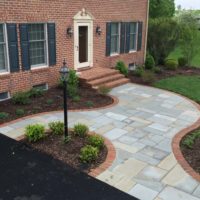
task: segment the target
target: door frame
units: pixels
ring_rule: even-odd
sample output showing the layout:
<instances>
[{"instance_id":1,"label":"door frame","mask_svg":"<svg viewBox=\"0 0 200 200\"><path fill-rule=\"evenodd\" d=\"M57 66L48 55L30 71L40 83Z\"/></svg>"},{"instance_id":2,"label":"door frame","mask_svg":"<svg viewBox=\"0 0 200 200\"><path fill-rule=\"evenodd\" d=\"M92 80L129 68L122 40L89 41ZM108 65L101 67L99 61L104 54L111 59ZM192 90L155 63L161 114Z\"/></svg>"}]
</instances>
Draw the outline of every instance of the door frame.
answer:
<instances>
[{"instance_id":1,"label":"door frame","mask_svg":"<svg viewBox=\"0 0 200 200\"><path fill-rule=\"evenodd\" d=\"M93 19L94 19L92 15L86 12L84 8L83 10L78 13L74 18L74 64L75 70L76 70L87 67L93 67ZM82 63L79 62L79 27L82 26L87 26L88 28L88 62Z\"/></svg>"}]
</instances>

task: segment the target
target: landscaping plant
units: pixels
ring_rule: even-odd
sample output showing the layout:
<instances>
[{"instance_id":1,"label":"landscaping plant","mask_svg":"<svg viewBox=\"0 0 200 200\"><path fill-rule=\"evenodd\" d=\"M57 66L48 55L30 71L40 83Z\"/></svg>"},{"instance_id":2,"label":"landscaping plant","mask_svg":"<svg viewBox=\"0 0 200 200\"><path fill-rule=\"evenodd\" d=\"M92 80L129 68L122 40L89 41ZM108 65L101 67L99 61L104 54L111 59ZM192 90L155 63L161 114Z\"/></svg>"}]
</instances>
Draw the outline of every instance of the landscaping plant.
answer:
<instances>
[{"instance_id":1,"label":"landscaping plant","mask_svg":"<svg viewBox=\"0 0 200 200\"><path fill-rule=\"evenodd\" d=\"M44 125L36 124L34 125L28 125L25 130L25 135L27 138L29 142L36 142L45 137L45 127Z\"/></svg>"},{"instance_id":2,"label":"landscaping plant","mask_svg":"<svg viewBox=\"0 0 200 200\"><path fill-rule=\"evenodd\" d=\"M64 123L60 121L56 121L58 122L52 122L48 124L48 125L50 129L54 135L62 135L64 132Z\"/></svg>"},{"instance_id":3,"label":"landscaping plant","mask_svg":"<svg viewBox=\"0 0 200 200\"><path fill-rule=\"evenodd\" d=\"M45 91L41 89L36 88L32 88L28 93L29 93L29 97L33 98L32 97L34 98L39 97L43 95L44 95L44 93Z\"/></svg>"},{"instance_id":4,"label":"landscaping plant","mask_svg":"<svg viewBox=\"0 0 200 200\"><path fill-rule=\"evenodd\" d=\"M165 67L169 70L177 70L178 66L178 64L176 60L172 59L167 59L165 62Z\"/></svg>"},{"instance_id":5,"label":"landscaping plant","mask_svg":"<svg viewBox=\"0 0 200 200\"><path fill-rule=\"evenodd\" d=\"M73 99L74 102L79 102L81 100L80 96L76 95L78 96L74 96Z\"/></svg>"},{"instance_id":6,"label":"landscaping plant","mask_svg":"<svg viewBox=\"0 0 200 200\"><path fill-rule=\"evenodd\" d=\"M155 61L152 55L148 54L145 61L145 68L148 69L153 69L155 66Z\"/></svg>"},{"instance_id":7,"label":"landscaping plant","mask_svg":"<svg viewBox=\"0 0 200 200\"><path fill-rule=\"evenodd\" d=\"M98 155L99 151L97 147L94 147L90 145L87 145L81 149L80 154L80 158L81 162L86 163L91 163L91 162L96 160L98 157Z\"/></svg>"},{"instance_id":8,"label":"landscaping plant","mask_svg":"<svg viewBox=\"0 0 200 200\"><path fill-rule=\"evenodd\" d=\"M15 104L22 105L26 105L30 103L31 102L30 97L30 96L29 92L19 92L15 94L14 94L12 98L13 103Z\"/></svg>"},{"instance_id":9,"label":"landscaping plant","mask_svg":"<svg viewBox=\"0 0 200 200\"><path fill-rule=\"evenodd\" d=\"M136 69L133 73L135 76L140 77L141 77L144 71L144 68L141 66L137 67Z\"/></svg>"},{"instance_id":10,"label":"landscaping plant","mask_svg":"<svg viewBox=\"0 0 200 200\"><path fill-rule=\"evenodd\" d=\"M16 113L17 116L23 116L25 113L24 109L16 109L15 113Z\"/></svg>"},{"instance_id":11,"label":"landscaping plant","mask_svg":"<svg viewBox=\"0 0 200 200\"><path fill-rule=\"evenodd\" d=\"M96 148L100 149L104 147L104 138L98 135L92 135L88 136L88 141L89 145L93 146L94 147L98 147Z\"/></svg>"},{"instance_id":12,"label":"landscaping plant","mask_svg":"<svg viewBox=\"0 0 200 200\"><path fill-rule=\"evenodd\" d=\"M85 105L90 108L94 107L94 103L92 101L88 101L84 103L86 104Z\"/></svg>"},{"instance_id":13,"label":"landscaping plant","mask_svg":"<svg viewBox=\"0 0 200 200\"><path fill-rule=\"evenodd\" d=\"M154 72L150 71L147 71L147 70L142 73L142 78L143 82L148 83L153 83L154 82L156 78Z\"/></svg>"},{"instance_id":14,"label":"landscaping plant","mask_svg":"<svg viewBox=\"0 0 200 200\"><path fill-rule=\"evenodd\" d=\"M0 112L0 119L7 119L9 116L9 114L5 112Z\"/></svg>"},{"instance_id":15,"label":"landscaping plant","mask_svg":"<svg viewBox=\"0 0 200 200\"><path fill-rule=\"evenodd\" d=\"M68 95L72 98L78 95L78 91L79 79L77 75L75 70L70 70L69 73L69 75L67 83L67 87ZM59 86L63 88L63 82L60 78L59 82Z\"/></svg>"},{"instance_id":16,"label":"landscaping plant","mask_svg":"<svg viewBox=\"0 0 200 200\"><path fill-rule=\"evenodd\" d=\"M52 99L47 99L46 103L49 105L52 105L54 102L54 100Z\"/></svg>"},{"instance_id":17,"label":"landscaping plant","mask_svg":"<svg viewBox=\"0 0 200 200\"><path fill-rule=\"evenodd\" d=\"M122 61L118 61L116 64L115 68L120 71L120 73L126 76L128 76L128 69L124 62Z\"/></svg>"},{"instance_id":18,"label":"landscaping plant","mask_svg":"<svg viewBox=\"0 0 200 200\"><path fill-rule=\"evenodd\" d=\"M98 87L98 92L103 95L107 95L111 90L111 89L104 85L102 85Z\"/></svg>"},{"instance_id":19,"label":"landscaping plant","mask_svg":"<svg viewBox=\"0 0 200 200\"><path fill-rule=\"evenodd\" d=\"M88 126L80 123L79 123L75 125L74 126L74 134L77 136L82 137L86 137L89 131L89 130Z\"/></svg>"},{"instance_id":20,"label":"landscaping plant","mask_svg":"<svg viewBox=\"0 0 200 200\"><path fill-rule=\"evenodd\" d=\"M192 149L196 139L200 138L200 130L198 130L196 131L190 135L186 136L183 141L182 144L188 148Z\"/></svg>"}]
</instances>

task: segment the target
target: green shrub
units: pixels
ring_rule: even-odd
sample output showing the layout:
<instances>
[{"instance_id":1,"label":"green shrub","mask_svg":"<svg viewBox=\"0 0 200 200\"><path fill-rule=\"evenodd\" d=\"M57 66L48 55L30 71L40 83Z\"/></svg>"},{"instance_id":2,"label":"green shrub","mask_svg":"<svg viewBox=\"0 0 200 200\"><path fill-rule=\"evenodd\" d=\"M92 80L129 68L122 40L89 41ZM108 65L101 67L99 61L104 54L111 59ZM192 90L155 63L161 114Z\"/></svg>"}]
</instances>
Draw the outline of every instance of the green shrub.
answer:
<instances>
[{"instance_id":1,"label":"green shrub","mask_svg":"<svg viewBox=\"0 0 200 200\"><path fill-rule=\"evenodd\" d=\"M98 158L98 154L99 152L98 148L94 147L90 145L86 145L88 146L83 147L80 152L80 158L81 162L86 163L91 163L91 162L96 160Z\"/></svg>"},{"instance_id":2,"label":"green shrub","mask_svg":"<svg viewBox=\"0 0 200 200\"><path fill-rule=\"evenodd\" d=\"M98 87L98 92L103 95L107 95L111 90L111 89L104 85L102 85Z\"/></svg>"},{"instance_id":3,"label":"green shrub","mask_svg":"<svg viewBox=\"0 0 200 200\"><path fill-rule=\"evenodd\" d=\"M45 129L44 125L36 124L34 125L29 125L26 127L25 134L29 142L36 142L43 138L44 138L45 134Z\"/></svg>"},{"instance_id":4,"label":"green shrub","mask_svg":"<svg viewBox=\"0 0 200 200\"><path fill-rule=\"evenodd\" d=\"M9 117L9 113L4 112L0 112L0 119L7 119Z\"/></svg>"},{"instance_id":5,"label":"green shrub","mask_svg":"<svg viewBox=\"0 0 200 200\"><path fill-rule=\"evenodd\" d=\"M153 68L153 72L157 74L161 74L162 72L161 68L156 66L156 67Z\"/></svg>"},{"instance_id":6,"label":"green shrub","mask_svg":"<svg viewBox=\"0 0 200 200\"><path fill-rule=\"evenodd\" d=\"M44 95L44 93L45 91L41 89L36 88L32 88L28 93L29 93L29 97L33 98L32 97L34 98L39 97L43 95Z\"/></svg>"},{"instance_id":7,"label":"green shrub","mask_svg":"<svg viewBox=\"0 0 200 200\"><path fill-rule=\"evenodd\" d=\"M178 66L178 64L176 60L171 59L167 59L165 62L165 67L169 70L177 70Z\"/></svg>"},{"instance_id":8,"label":"green shrub","mask_svg":"<svg viewBox=\"0 0 200 200\"><path fill-rule=\"evenodd\" d=\"M78 88L79 82L79 78L76 74L76 71L74 70L70 70L69 73L69 75L67 83L67 87L68 95L72 98L78 95ZM59 83L59 87L62 87L63 89L63 82L60 78Z\"/></svg>"},{"instance_id":9,"label":"green shrub","mask_svg":"<svg viewBox=\"0 0 200 200\"><path fill-rule=\"evenodd\" d=\"M85 104L86 106L90 108L94 107L94 103L91 101L87 101Z\"/></svg>"},{"instance_id":10,"label":"green shrub","mask_svg":"<svg viewBox=\"0 0 200 200\"><path fill-rule=\"evenodd\" d=\"M155 61L153 57L154 56L152 56L149 54L148 54L145 61L145 68L148 69L153 69L155 66Z\"/></svg>"},{"instance_id":11,"label":"green shrub","mask_svg":"<svg viewBox=\"0 0 200 200\"><path fill-rule=\"evenodd\" d=\"M16 113L17 116L23 116L25 113L24 109L16 109L15 113Z\"/></svg>"},{"instance_id":12,"label":"green shrub","mask_svg":"<svg viewBox=\"0 0 200 200\"><path fill-rule=\"evenodd\" d=\"M64 123L59 121L55 122L52 122L48 124L48 125L50 129L54 135L62 135L64 132Z\"/></svg>"},{"instance_id":13,"label":"green shrub","mask_svg":"<svg viewBox=\"0 0 200 200\"><path fill-rule=\"evenodd\" d=\"M79 102L81 100L80 96L76 95L78 96L74 96L73 99L74 102Z\"/></svg>"},{"instance_id":14,"label":"green shrub","mask_svg":"<svg viewBox=\"0 0 200 200\"><path fill-rule=\"evenodd\" d=\"M31 102L29 97L30 97L29 93L27 92L19 92L15 94L14 94L12 98L12 100L14 104L25 105L30 103Z\"/></svg>"},{"instance_id":15,"label":"green shrub","mask_svg":"<svg viewBox=\"0 0 200 200\"><path fill-rule=\"evenodd\" d=\"M200 130L198 130L189 135L185 137L182 143L183 145L191 149L192 149L196 139L200 138Z\"/></svg>"},{"instance_id":16,"label":"green shrub","mask_svg":"<svg viewBox=\"0 0 200 200\"><path fill-rule=\"evenodd\" d=\"M89 129L87 125L82 124L78 123L79 124L74 125L74 133L76 136L83 137L87 136L87 135L89 131Z\"/></svg>"},{"instance_id":17,"label":"green shrub","mask_svg":"<svg viewBox=\"0 0 200 200\"><path fill-rule=\"evenodd\" d=\"M194 137L190 135L191 136L187 136L184 140L182 144L187 147L191 149L193 148L194 142Z\"/></svg>"},{"instance_id":18,"label":"green shrub","mask_svg":"<svg viewBox=\"0 0 200 200\"><path fill-rule=\"evenodd\" d=\"M142 74L142 78L143 82L148 83L153 83L154 82L156 78L155 79L155 74L151 71L144 71Z\"/></svg>"},{"instance_id":19,"label":"green shrub","mask_svg":"<svg viewBox=\"0 0 200 200\"><path fill-rule=\"evenodd\" d=\"M185 67L187 64L187 59L183 57L179 57L181 58L178 58L178 65L181 67Z\"/></svg>"},{"instance_id":20,"label":"green shrub","mask_svg":"<svg viewBox=\"0 0 200 200\"><path fill-rule=\"evenodd\" d=\"M144 71L143 67L137 67L135 71L133 73L135 76L140 77L141 77Z\"/></svg>"},{"instance_id":21,"label":"green shrub","mask_svg":"<svg viewBox=\"0 0 200 200\"><path fill-rule=\"evenodd\" d=\"M54 102L54 100L52 99L47 99L46 103L49 105L52 105Z\"/></svg>"},{"instance_id":22,"label":"green shrub","mask_svg":"<svg viewBox=\"0 0 200 200\"><path fill-rule=\"evenodd\" d=\"M103 137L102 137L98 135L90 135L92 136L88 136L88 141L89 145L93 146L94 147L98 147L96 148L101 149L104 145L104 141Z\"/></svg>"},{"instance_id":23,"label":"green shrub","mask_svg":"<svg viewBox=\"0 0 200 200\"><path fill-rule=\"evenodd\" d=\"M128 76L128 69L124 62L122 61L118 61L116 64L115 68L120 71L120 73L126 76Z\"/></svg>"}]
</instances>

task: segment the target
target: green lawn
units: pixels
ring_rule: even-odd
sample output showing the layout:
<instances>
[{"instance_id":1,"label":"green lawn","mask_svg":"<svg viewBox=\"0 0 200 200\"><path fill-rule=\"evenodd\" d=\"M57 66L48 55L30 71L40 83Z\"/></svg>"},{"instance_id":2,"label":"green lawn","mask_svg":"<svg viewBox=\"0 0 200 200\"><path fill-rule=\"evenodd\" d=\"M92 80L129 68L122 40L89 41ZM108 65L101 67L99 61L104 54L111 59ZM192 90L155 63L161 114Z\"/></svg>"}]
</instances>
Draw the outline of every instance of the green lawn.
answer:
<instances>
[{"instance_id":1,"label":"green lawn","mask_svg":"<svg viewBox=\"0 0 200 200\"><path fill-rule=\"evenodd\" d=\"M180 76L176 76L164 79L154 83L154 86L160 88L172 91L178 93L187 97L199 103L200 103L200 76L184 76L178 75Z\"/></svg>"}]
</instances>

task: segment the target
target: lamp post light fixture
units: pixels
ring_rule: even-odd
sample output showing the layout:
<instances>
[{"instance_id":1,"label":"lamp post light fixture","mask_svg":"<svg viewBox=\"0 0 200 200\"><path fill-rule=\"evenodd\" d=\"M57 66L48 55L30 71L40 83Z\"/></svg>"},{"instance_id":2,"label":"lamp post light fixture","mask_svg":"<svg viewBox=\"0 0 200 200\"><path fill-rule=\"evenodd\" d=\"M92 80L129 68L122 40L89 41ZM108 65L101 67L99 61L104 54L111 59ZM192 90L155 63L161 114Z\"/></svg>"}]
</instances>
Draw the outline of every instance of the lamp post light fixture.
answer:
<instances>
[{"instance_id":1,"label":"lamp post light fixture","mask_svg":"<svg viewBox=\"0 0 200 200\"><path fill-rule=\"evenodd\" d=\"M67 30L67 35L71 38L73 34L73 30L72 27L68 27Z\"/></svg>"},{"instance_id":2,"label":"lamp post light fixture","mask_svg":"<svg viewBox=\"0 0 200 200\"><path fill-rule=\"evenodd\" d=\"M64 136L65 140L68 140L69 136L68 131L68 117L67 113L68 109L67 104L67 84L69 73L69 69L65 60L63 61L63 65L60 70L61 80L63 82L63 86L64 102Z\"/></svg>"}]
</instances>

